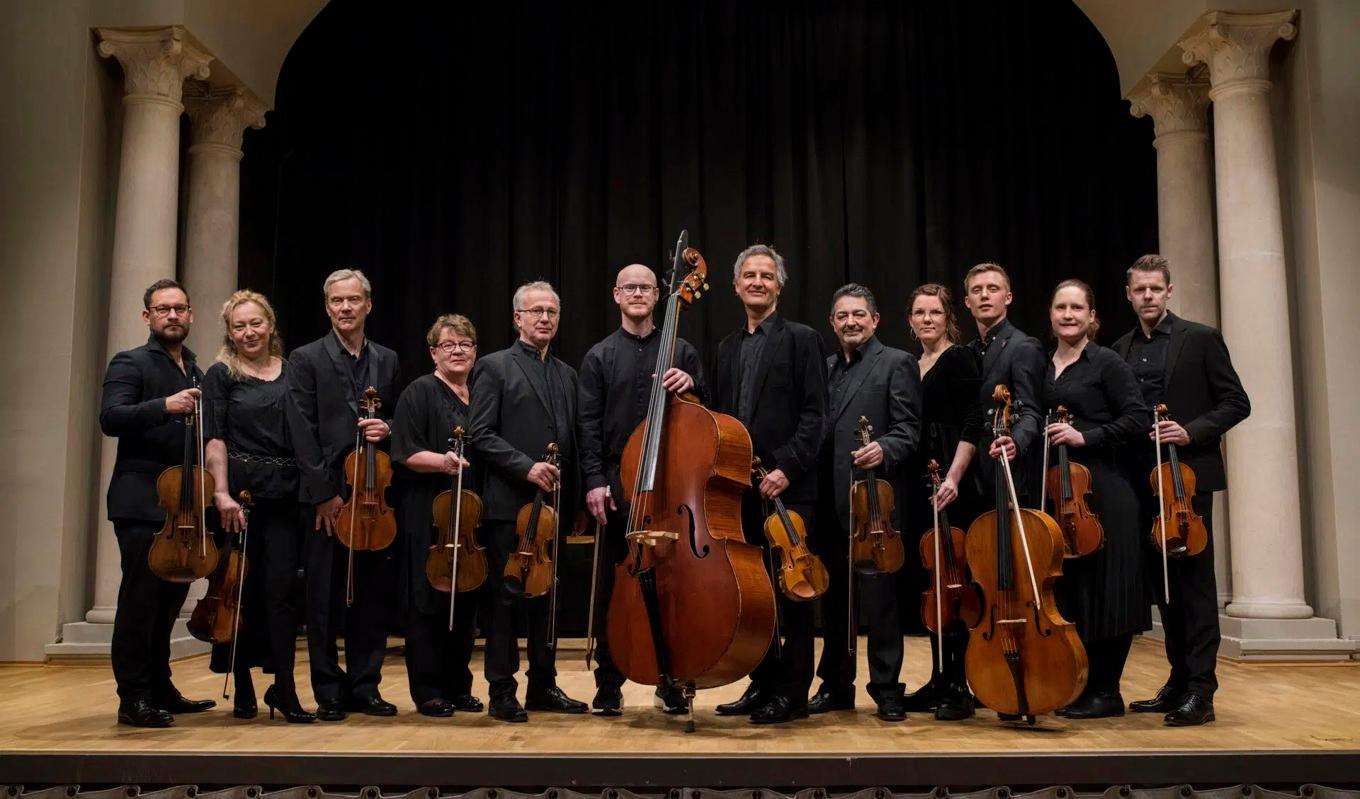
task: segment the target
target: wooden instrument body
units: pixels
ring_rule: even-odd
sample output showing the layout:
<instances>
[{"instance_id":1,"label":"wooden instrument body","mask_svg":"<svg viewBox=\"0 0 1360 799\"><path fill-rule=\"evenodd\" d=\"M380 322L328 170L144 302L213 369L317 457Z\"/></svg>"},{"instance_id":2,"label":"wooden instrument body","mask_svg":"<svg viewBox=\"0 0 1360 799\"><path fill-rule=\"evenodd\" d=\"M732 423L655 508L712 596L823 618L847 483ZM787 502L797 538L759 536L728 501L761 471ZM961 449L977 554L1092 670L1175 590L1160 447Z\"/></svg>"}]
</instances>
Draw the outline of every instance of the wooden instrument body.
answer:
<instances>
[{"instance_id":1,"label":"wooden instrument body","mask_svg":"<svg viewBox=\"0 0 1360 799\"><path fill-rule=\"evenodd\" d=\"M920 540L920 555L924 566L931 574L929 586L923 594L921 610L923 624L930 633L939 634L941 625L947 628L957 619L970 629L980 622L982 597L978 586L968 578L965 534L960 528L948 526L947 519L941 522L940 563L936 557L936 535L933 529L926 532ZM936 593L936 569L942 570L939 578L940 592ZM943 596L943 603L937 611L936 606Z\"/></svg>"},{"instance_id":2,"label":"wooden instrument body","mask_svg":"<svg viewBox=\"0 0 1360 799\"><path fill-rule=\"evenodd\" d=\"M1047 496L1051 497L1054 505L1054 520L1058 524L1063 543L1063 557L1070 558L1086 556L1102 548L1104 544L1104 532L1098 515L1091 511L1088 499L1093 495L1091 489L1092 477L1088 468L1067 458L1066 446L1061 444L1058 448L1059 454L1059 463L1049 468L1045 478L1045 488Z\"/></svg>"},{"instance_id":3,"label":"wooden instrument body","mask_svg":"<svg viewBox=\"0 0 1360 799\"><path fill-rule=\"evenodd\" d=\"M225 557L219 557L218 564L209 577L209 583L204 597L197 602L186 627L194 638L212 644L220 644L232 641L247 624L244 616L239 621L241 592L248 569L248 561L239 548L232 547L227 550Z\"/></svg>"},{"instance_id":4,"label":"wooden instrument body","mask_svg":"<svg viewBox=\"0 0 1360 799\"><path fill-rule=\"evenodd\" d=\"M361 446L346 457L344 468L346 477L352 480L350 497L338 512L334 526L335 534L346 547L356 551L376 551L390 547L396 537L397 525L395 514L386 501L385 493L392 480L392 468L388 454L378 449L373 443L365 441Z\"/></svg>"},{"instance_id":5,"label":"wooden instrument body","mask_svg":"<svg viewBox=\"0 0 1360 799\"><path fill-rule=\"evenodd\" d=\"M822 561L808 549L806 525L800 514L785 507L780 499L775 498L776 511L768 516L763 525L763 532L772 550L776 553L778 582L781 592L790 600L800 602L810 601L825 593L830 584L829 575Z\"/></svg>"},{"instance_id":6,"label":"wooden instrument body","mask_svg":"<svg viewBox=\"0 0 1360 799\"><path fill-rule=\"evenodd\" d=\"M484 584L488 574L488 565L484 547L479 544L476 533L481 521L482 503L478 495L467 489L462 489L457 526L457 544L458 548L456 590L461 593L474 590ZM453 490L448 490L437 495L432 502L433 526L441 532L438 541L430 547L426 562L426 576L436 590L447 593L455 583L451 550L454 544L454 530L453 517L457 503L453 502Z\"/></svg>"},{"instance_id":7,"label":"wooden instrument body","mask_svg":"<svg viewBox=\"0 0 1360 799\"><path fill-rule=\"evenodd\" d=\"M148 551L147 557L150 570L163 580L176 583L191 583L212 573L219 561L219 553L213 536L204 532L202 510L205 497L210 497L216 491L213 475L197 465L188 465L193 459L186 457L186 465L168 467L157 477L156 488L161 507L165 509L165 521Z\"/></svg>"},{"instance_id":8,"label":"wooden instrument body","mask_svg":"<svg viewBox=\"0 0 1360 799\"><path fill-rule=\"evenodd\" d=\"M522 595L532 598L546 595L553 585L553 559L557 530L557 513L544 499L544 492L538 491L534 502L524 505L517 514L516 523L517 543L515 549L509 553L503 575L514 584L523 586Z\"/></svg>"},{"instance_id":9,"label":"wooden instrument body","mask_svg":"<svg viewBox=\"0 0 1360 799\"><path fill-rule=\"evenodd\" d=\"M703 688L719 687L747 676L764 656L775 632L775 599L759 546L745 542L741 525L742 494L749 486L753 451L749 433L735 417L710 411L691 399L670 396L661 437L662 459L653 490L633 497L647 422L640 423L631 436L622 455L621 475L627 501L637 508L645 506L644 529L673 535L656 536L652 545L630 540L628 557L616 569L615 584L609 603L608 630L610 653L622 673L633 682L654 685L658 682L658 656L638 574L650 569L654 573L663 647L670 653L671 678Z\"/></svg>"},{"instance_id":10,"label":"wooden instrument body","mask_svg":"<svg viewBox=\"0 0 1360 799\"><path fill-rule=\"evenodd\" d=\"M850 503L853 526L851 534L851 555L854 567L859 570L883 573L896 573L902 566L905 559L904 546L890 519L895 506L895 493L889 481L871 478L852 482Z\"/></svg>"},{"instance_id":11,"label":"wooden instrument body","mask_svg":"<svg viewBox=\"0 0 1360 799\"><path fill-rule=\"evenodd\" d=\"M1158 501L1164 506L1159 510L1165 514L1166 524L1165 534L1167 554L1172 557L1185 557L1199 555L1207 548L1208 532L1201 516L1194 511L1191 503L1196 491L1196 476L1191 468L1179 461L1172 446L1172 459L1161 464L1150 475L1150 482L1154 492L1158 491L1160 474L1162 493ZM1162 545L1161 514L1153 519L1151 534L1154 545L1160 549Z\"/></svg>"}]
</instances>

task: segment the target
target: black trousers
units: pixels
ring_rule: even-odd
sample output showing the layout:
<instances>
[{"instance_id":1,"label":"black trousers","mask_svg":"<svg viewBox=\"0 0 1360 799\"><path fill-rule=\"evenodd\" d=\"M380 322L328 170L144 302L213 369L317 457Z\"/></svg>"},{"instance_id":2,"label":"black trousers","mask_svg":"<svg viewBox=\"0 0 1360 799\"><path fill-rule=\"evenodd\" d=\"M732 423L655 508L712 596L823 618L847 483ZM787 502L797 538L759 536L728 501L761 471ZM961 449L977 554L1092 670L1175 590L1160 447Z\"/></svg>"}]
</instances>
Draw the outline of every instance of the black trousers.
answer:
<instances>
[{"instance_id":1,"label":"black trousers","mask_svg":"<svg viewBox=\"0 0 1360 799\"><path fill-rule=\"evenodd\" d=\"M510 595L504 588L503 571L509 554L516 545L515 524L507 521L486 521L483 526L489 570L487 584L488 628L485 632L484 672L492 699L514 694L518 685L515 677L520 665L516 629L516 617L521 610L526 617L528 668L526 673L529 694L539 693L556 686L555 651L548 643L550 594L531 599Z\"/></svg>"},{"instance_id":2,"label":"black trousers","mask_svg":"<svg viewBox=\"0 0 1360 799\"><path fill-rule=\"evenodd\" d=\"M354 600L352 606L346 607L346 593L349 550L334 536L309 529L305 534L307 602L306 615L308 646L313 693L318 702L377 697L386 645L388 616L395 579L391 550L355 552L354 561ZM340 667L336 639L343 634L345 642L345 669Z\"/></svg>"},{"instance_id":3,"label":"black trousers","mask_svg":"<svg viewBox=\"0 0 1360 799\"><path fill-rule=\"evenodd\" d=\"M458 594L454 606L453 630L449 631L448 596L441 593L438 605L443 608L434 612L422 612L412 600L406 628L405 653L411 697L417 705L435 699L451 700L458 696L472 694L472 677L470 661L475 642L477 609L485 584L481 588ZM412 579L426 579L422 573Z\"/></svg>"},{"instance_id":4,"label":"black trousers","mask_svg":"<svg viewBox=\"0 0 1360 799\"><path fill-rule=\"evenodd\" d=\"M1203 552L1193 557L1171 559L1167 562L1171 603L1166 602L1160 556L1154 548L1148 547L1148 583L1154 592L1165 632L1165 652L1172 671L1167 683L1179 691L1193 692L1211 700L1217 688L1216 659L1221 640L1214 559L1214 540L1212 524L1212 492L1196 493L1191 506L1203 518L1208 534L1208 544ZM1154 516L1147 519L1145 529L1151 529Z\"/></svg>"},{"instance_id":5,"label":"black trousers","mask_svg":"<svg viewBox=\"0 0 1360 799\"><path fill-rule=\"evenodd\" d=\"M608 638L608 611L615 578L615 566L625 557L628 550L625 539L628 516L626 506L622 510L607 512L607 523L603 529L604 539L600 544L601 548L595 611L596 657L597 664L594 674L597 688L604 689L620 688L627 680L612 660Z\"/></svg>"},{"instance_id":6,"label":"black trousers","mask_svg":"<svg viewBox=\"0 0 1360 799\"><path fill-rule=\"evenodd\" d=\"M187 594L188 584L167 582L155 575L148 566L147 555L155 535L163 527L160 522L113 520L120 551L121 575L111 646L111 660L119 698L124 704L140 699L153 700L172 697L176 692L171 682L170 655L170 636Z\"/></svg>"},{"instance_id":7,"label":"black trousers","mask_svg":"<svg viewBox=\"0 0 1360 799\"><path fill-rule=\"evenodd\" d=\"M823 648L816 673L825 687L834 691L852 689L856 681L857 659L848 652L849 635L857 633L858 623L852 625L848 615L847 567L849 534L838 521L822 520L824 535L819 536L817 551L831 575L830 588L820 599ZM857 599L856 619L867 619L868 639L869 694L877 703L892 695L902 695L906 687L899 681L903 658L903 642L898 603L897 574L856 573L854 577Z\"/></svg>"},{"instance_id":8,"label":"black trousers","mask_svg":"<svg viewBox=\"0 0 1360 799\"><path fill-rule=\"evenodd\" d=\"M779 589L777 579L772 577L776 597L777 623L775 638L763 659L750 674L753 685L760 690L785 696L796 705L807 701L813 678L814 642L812 603L790 601ZM744 495L742 507L743 533L747 542L761 545L765 553L767 565L773 576L776 565L770 562L771 551L763 533L764 520L774 509L770 502L768 513L758 492L751 490ZM814 552L816 548L816 514L813 504L791 503L786 507L803 518Z\"/></svg>"}]
</instances>

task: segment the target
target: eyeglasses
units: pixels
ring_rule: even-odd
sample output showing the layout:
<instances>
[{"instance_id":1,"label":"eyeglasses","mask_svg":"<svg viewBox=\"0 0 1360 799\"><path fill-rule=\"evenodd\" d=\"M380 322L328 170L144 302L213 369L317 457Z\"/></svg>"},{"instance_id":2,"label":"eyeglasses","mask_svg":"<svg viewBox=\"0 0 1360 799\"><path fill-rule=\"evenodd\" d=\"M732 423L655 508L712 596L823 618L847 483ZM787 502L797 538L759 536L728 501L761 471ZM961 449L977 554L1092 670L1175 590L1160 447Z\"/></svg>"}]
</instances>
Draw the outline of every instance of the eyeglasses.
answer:
<instances>
[{"instance_id":1,"label":"eyeglasses","mask_svg":"<svg viewBox=\"0 0 1360 799\"><path fill-rule=\"evenodd\" d=\"M658 286L647 284L626 284L616 286L615 289L627 295L638 294L646 294L657 290Z\"/></svg>"},{"instance_id":2,"label":"eyeglasses","mask_svg":"<svg viewBox=\"0 0 1360 799\"><path fill-rule=\"evenodd\" d=\"M433 347L440 350L445 354L451 354L455 351L470 352L476 349L476 344L472 342L468 341L455 342L451 341L443 341Z\"/></svg>"},{"instance_id":3,"label":"eyeglasses","mask_svg":"<svg viewBox=\"0 0 1360 799\"><path fill-rule=\"evenodd\" d=\"M158 305L149 307L148 310L158 317L167 317L172 311L177 315L183 316L189 312L191 306L183 304L178 305Z\"/></svg>"},{"instance_id":4,"label":"eyeglasses","mask_svg":"<svg viewBox=\"0 0 1360 799\"><path fill-rule=\"evenodd\" d=\"M550 308L531 308L527 309L520 309L515 312L523 314L534 319L541 318L554 319L558 317L560 313L558 309Z\"/></svg>"}]
</instances>

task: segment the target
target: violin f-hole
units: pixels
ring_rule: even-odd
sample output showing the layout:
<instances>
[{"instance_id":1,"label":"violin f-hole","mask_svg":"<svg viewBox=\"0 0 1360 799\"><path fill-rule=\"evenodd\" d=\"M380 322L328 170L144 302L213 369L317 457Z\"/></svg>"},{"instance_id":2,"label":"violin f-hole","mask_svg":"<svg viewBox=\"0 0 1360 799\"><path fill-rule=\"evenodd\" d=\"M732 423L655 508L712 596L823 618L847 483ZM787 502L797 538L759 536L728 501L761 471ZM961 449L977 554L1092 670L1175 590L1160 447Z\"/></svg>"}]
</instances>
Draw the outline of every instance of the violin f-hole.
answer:
<instances>
[{"instance_id":1,"label":"violin f-hole","mask_svg":"<svg viewBox=\"0 0 1360 799\"><path fill-rule=\"evenodd\" d=\"M710 545L704 544L701 550L697 543L697 529L694 514L691 508L688 505L682 504L677 507L677 514L682 514L686 516L688 528L688 538L691 551L697 559L704 559L710 554Z\"/></svg>"}]
</instances>

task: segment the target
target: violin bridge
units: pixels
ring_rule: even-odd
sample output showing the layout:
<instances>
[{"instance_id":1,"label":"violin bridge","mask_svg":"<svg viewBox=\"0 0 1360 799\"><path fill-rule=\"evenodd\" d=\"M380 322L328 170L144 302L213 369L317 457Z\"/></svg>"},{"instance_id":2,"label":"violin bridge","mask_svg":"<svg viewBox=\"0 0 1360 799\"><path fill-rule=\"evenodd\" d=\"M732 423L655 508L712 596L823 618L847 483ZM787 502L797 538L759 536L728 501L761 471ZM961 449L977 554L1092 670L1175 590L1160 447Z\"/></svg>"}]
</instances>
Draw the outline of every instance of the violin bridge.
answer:
<instances>
[{"instance_id":1,"label":"violin bridge","mask_svg":"<svg viewBox=\"0 0 1360 799\"><path fill-rule=\"evenodd\" d=\"M627 533L626 538L630 541L635 541L648 546L654 546L659 542L663 540L678 540L679 536L677 532L661 530L659 531L639 530Z\"/></svg>"},{"instance_id":2,"label":"violin bridge","mask_svg":"<svg viewBox=\"0 0 1360 799\"><path fill-rule=\"evenodd\" d=\"M960 583L947 583L944 587L948 589L962 589L963 585Z\"/></svg>"},{"instance_id":3,"label":"violin bridge","mask_svg":"<svg viewBox=\"0 0 1360 799\"><path fill-rule=\"evenodd\" d=\"M1028 619L1024 618L1020 618L1016 619L1001 619L996 623L1000 625L1023 625L1028 623Z\"/></svg>"}]
</instances>

